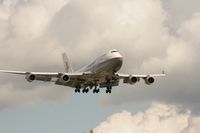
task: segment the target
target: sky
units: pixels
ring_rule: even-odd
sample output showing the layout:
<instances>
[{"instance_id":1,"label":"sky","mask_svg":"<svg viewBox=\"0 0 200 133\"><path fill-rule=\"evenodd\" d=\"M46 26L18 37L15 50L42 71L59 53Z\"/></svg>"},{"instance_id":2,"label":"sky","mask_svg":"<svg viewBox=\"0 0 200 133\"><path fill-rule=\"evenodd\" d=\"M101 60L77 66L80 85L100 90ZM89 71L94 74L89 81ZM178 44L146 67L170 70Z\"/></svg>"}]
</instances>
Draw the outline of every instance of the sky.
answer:
<instances>
[{"instance_id":1,"label":"sky","mask_svg":"<svg viewBox=\"0 0 200 133\"><path fill-rule=\"evenodd\" d=\"M200 97L199 99L200 89L199 76L200 56L199 52L200 46L200 41L199 37L200 29L200 1L196 0L185 1L179 0L96 0L59 0L55 1L47 0L0 0L0 69L32 71L57 72L63 72L64 69L61 58L61 53L66 52L70 59L72 65L75 70L85 65L98 56L113 48L118 49L123 56L123 66L119 73L136 74L160 73L164 69L167 75L165 78L156 78L155 84L148 86L142 81L134 85L124 85L114 88L111 95L106 95L104 89L98 94L75 94L73 89L48 83L38 82L29 83L21 76L2 74L0 76L0 131L6 133L14 133L18 132L23 133L42 133L46 132L51 133L81 132L88 131L93 128L95 133L107 132L110 133L130 133L134 132L147 133L163 132L172 133L195 133L199 131L200 119Z\"/></svg>"}]
</instances>

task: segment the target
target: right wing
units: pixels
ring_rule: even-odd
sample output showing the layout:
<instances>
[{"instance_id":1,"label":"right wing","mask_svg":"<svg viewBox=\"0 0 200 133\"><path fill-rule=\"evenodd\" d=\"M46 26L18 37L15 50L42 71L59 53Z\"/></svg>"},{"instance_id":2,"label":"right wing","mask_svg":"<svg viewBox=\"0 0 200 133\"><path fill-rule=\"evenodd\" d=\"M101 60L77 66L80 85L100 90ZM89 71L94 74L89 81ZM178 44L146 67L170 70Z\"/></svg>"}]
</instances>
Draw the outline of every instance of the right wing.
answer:
<instances>
[{"instance_id":1,"label":"right wing","mask_svg":"<svg viewBox=\"0 0 200 133\"><path fill-rule=\"evenodd\" d=\"M7 73L21 75L25 75L27 80L27 81L31 82L35 80L43 81L48 82L55 82L55 84L68 86L73 87L74 87L80 82L84 82L87 78L87 77L92 75L93 74L89 72L79 73L67 73L51 72L36 72L20 71L14 71L4 70L0 70L1 73Z\"/></svg>"}]
</instances>

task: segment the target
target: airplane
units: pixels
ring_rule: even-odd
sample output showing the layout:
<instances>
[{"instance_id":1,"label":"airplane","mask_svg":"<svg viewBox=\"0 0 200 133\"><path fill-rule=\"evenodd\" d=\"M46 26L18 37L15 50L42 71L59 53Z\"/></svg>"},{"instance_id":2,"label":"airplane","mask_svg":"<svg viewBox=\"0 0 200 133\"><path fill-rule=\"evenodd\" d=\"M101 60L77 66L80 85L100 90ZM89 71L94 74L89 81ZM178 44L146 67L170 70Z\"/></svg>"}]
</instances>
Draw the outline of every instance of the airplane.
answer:
<instances>
[{"instance_id":1,"label":"airplane","mask_svg":"<svg viewBox=\"0 0 200 133\"><path fill-rule=\"evenodd\" d=\"M65 72L38 72L22 71L18 71L0 70L0 72L5 73L24 75L25 75L25 79L29 82L31 82L35 80L47 82L53 82L57 85L61 85L71 87L75 89L75 93L80 93L82 90L82 93L87 93L92 89L94 94L95 93L99 93L101 87L102 88L106 88L106 93L111 93L112 87L117 86L119 85L119 81L123 79L123 83L130 84L132 85L140 81L140 79L144 79L145 83L145 84L149 85L153 84L155 80L154 78L157 77L162 77L166 75L163 70L163 74L154 74L138 75L123 74L117 73L120 69L122 67L123 59L122 55L116 50L118 49L112 49L96 59L88 65L85 66L77 71L73 72L73 70L70 64L67 56L65 52L62 54L64 66L65 68Z\"/></svg>"}]
</instances>

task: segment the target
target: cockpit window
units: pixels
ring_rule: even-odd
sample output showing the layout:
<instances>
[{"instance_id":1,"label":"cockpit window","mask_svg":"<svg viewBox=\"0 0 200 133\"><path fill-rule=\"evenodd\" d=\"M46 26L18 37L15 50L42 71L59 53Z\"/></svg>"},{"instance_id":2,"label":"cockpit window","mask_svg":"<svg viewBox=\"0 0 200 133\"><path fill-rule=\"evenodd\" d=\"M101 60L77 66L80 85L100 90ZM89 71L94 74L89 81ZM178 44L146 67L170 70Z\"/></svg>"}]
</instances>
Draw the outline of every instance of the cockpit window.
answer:
<instances>
[{"instance_id":1,"label":"cockpit window","mask_svg":"<svg viewBox=\"0 0 200 133\"><path fill-rule=\"evenodd\" d=\"M112 50L111 53L118 52L117 50Z\"/></svg>"}]
</instances>

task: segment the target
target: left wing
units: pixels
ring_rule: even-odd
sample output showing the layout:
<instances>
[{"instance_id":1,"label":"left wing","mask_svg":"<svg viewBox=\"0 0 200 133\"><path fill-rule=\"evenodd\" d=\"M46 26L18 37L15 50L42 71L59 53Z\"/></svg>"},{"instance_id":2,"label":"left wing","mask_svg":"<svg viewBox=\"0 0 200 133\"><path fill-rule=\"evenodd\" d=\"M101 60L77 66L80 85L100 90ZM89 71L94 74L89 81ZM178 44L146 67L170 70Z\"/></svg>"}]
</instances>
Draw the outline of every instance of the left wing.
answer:
<instances>
[{"instance_id":1,"label":"left wing","mask_svg":"<svg viewBox=\"0 0 200 133\"><path fill-rule=\"evenodd\" d=\"M164 70L162 74L155 74L141 75L135 75L121 74L116 74L116 78L121 79L123 79L123 82L126 83L133 84L139 81L140 81L141 78L144 79L145 83L149 85L153 83L154 83L155 80L154 77L163 77L167 75L165 73Z\"/></svg>"}]
</instances>

